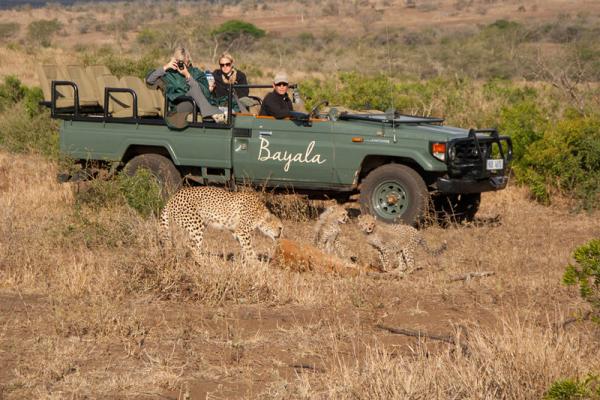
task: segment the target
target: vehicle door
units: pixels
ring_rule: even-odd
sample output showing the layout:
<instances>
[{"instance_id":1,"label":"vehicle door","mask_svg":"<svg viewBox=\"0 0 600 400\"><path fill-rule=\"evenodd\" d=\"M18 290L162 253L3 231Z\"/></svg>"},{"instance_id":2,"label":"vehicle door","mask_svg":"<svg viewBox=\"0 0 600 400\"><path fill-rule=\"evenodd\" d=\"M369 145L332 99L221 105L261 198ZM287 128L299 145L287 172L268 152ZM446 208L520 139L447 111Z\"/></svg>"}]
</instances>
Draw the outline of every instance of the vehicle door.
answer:
<instances>
[{"instance_id":1,"label":"vehicle door","mask_svg":"<svg viewBox=\"0 0 600 400\"><path fill-rule=\"evenodd\" d=\"M245 180L257 183L262 183L266 182L268 186L286 186L292 184L296 187L301 187L305 184L314 187L315 183L329 184L333 176L333 170L335 154L331 132L331 123L327 120L316 119L309 121L304 121L289 119L277 119L259 116L260 117L243 117L251 120L236 122L236 128L233 132L233 159L236 178L239 182Z\"/></svg>"}]
</instances>

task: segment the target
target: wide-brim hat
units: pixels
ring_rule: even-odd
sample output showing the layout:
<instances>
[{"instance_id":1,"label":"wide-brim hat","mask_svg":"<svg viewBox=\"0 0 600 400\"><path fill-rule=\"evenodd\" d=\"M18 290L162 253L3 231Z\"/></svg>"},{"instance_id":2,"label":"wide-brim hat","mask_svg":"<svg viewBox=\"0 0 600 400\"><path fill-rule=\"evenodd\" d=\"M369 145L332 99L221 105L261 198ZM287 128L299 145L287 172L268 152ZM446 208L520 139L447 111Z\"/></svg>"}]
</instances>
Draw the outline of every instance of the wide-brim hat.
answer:
<instances>
[{"instance_id":1,"label":"wide-brim hat","mask_svg":"<svg viewBox=\"0 0 600 400\"><path fill-rule=\"evenodd\" d=\"M276 74L273 80L274 85L275 84L284 83L290 83L286 74L282 72L280 72Z\"/></svg>"}]
</instances>

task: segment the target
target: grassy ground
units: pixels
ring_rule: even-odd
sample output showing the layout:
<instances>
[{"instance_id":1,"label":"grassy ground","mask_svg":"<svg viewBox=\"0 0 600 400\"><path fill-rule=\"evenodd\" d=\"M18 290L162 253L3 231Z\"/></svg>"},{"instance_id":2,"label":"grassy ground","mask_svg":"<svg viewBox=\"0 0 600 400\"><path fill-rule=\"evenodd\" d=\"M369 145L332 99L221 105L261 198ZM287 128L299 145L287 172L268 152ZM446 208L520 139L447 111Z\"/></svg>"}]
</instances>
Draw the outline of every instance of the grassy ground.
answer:
<instances>
[{"instance_id":1,"label":"grassy ground","mask_svg":"<svg viewBox=\"0 0 600 400\"><path fill-rule=\"evenodd\" d=\"M143 219L125 206L95 209L76 203L78 188L54 183L56 167L39 158L1 153L0 158L0 360L0 392L3 398L185 398L256 398L540 398L552 382L561 377L582 377L598 369L599 329L589 322L577 322L564 329L555 327L584 307L575 291L564 288L560 280L573 248L600 234L597 214L571 215L558 205L548 209L530 202L518 187L484 196L480 216L475 225L424 229L424 235L432 245L447 240L449 249L437 259L421 253L418 263L422 269L403 279L377 279L371 276L341 277L328 274L292 272L264 264L246 268L210 255L197 264L182 243L167 252L158 244L156 219ZM345 227L343 240L365 263L375 262L375 254L366 248L354 224ZM209 231L207 247L212 253L237 251L235 240L223 232ZM393 334L378 325L419 330L452 337L457 344ZM309 240L313 221L298 222L286 219L284 237L300 241ZM495 275L463 282L449 282L454 275L473 271L493 271ZM255 237L260 252L272 252L273 242Z\"/></svg>"}]
</instances>

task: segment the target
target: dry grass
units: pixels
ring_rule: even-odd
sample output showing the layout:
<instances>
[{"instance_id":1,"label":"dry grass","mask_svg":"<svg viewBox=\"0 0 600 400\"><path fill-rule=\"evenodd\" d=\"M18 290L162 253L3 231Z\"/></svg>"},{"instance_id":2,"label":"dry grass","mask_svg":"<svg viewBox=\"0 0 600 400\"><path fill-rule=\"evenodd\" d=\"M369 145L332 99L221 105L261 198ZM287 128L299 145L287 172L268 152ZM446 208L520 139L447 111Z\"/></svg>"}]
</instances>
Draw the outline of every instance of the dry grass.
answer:
<instances>
[{"instance_id":1,"label":"dry grass","mask_svg":"<svg viewBox=\"0 0 600 400\"><path fill-rule=\"evenodd\" d=\"M447 228L429 227L423 233L432 244L447 240L448 252L436 259L422 254L419 271L402 280L373 279L367 276L347 277L312 272L298 273L274 268L265 263L243 268L236 262L223 260L217 253L237 252L237 245L229 234L210 230L206 244L209 255L197 265L181 237L171 249L163 249L158 241L155 219L143 219L124 206L97 209L75 204L74 187L54 183L56 167L39 158L0 154L0 360L0 392L6 398L156 397L162 395L176 398L186 391L196 398L537 398L559 377L579 377L598 370L599 330L591 323L577 323L557 332L553 326L584 307L575 293L561 286L560 278L573 248L600 234L599 214L570 214L559 207L547 208L529 202L525 191L515 188L484 196L479 224ZM391 334L376 327L380 324L459 336L467 352L446 343ZM362 244L359 231L351 224L344 231L345 246L364 263L375 263L376 255ZM285 222L285 238L309 242L313 222L297 216ZM494 276L449 284L448 278L461 272L493 270ZM260 253L271 253L274 243L256 235ZM288 213L304 208L287 199L280 207ZM500 223L485 224L495 216Z\"/></svg>"}]
</instances>

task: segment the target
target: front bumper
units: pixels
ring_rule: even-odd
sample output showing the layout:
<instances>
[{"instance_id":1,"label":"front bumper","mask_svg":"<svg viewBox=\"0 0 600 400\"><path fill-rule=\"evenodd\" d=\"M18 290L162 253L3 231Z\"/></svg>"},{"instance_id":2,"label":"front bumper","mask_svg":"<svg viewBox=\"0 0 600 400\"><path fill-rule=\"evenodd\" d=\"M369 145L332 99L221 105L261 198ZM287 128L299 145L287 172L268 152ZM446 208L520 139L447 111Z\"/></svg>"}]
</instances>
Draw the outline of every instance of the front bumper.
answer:
<instances>
[{"instance_id":1,"label":"front bumper","mask_svg":"<svg viewBox=\"0 0 600 400\"><path fill-rule=\"evenodd\" d=\"M505 188L508 182L508 176L494 176L487 179L481 180L456 179L442 178L438 178L436 184L438 191L444 193L456 193L458 194L477 193L500 190Z\"/></svg>"}]
</instances>

